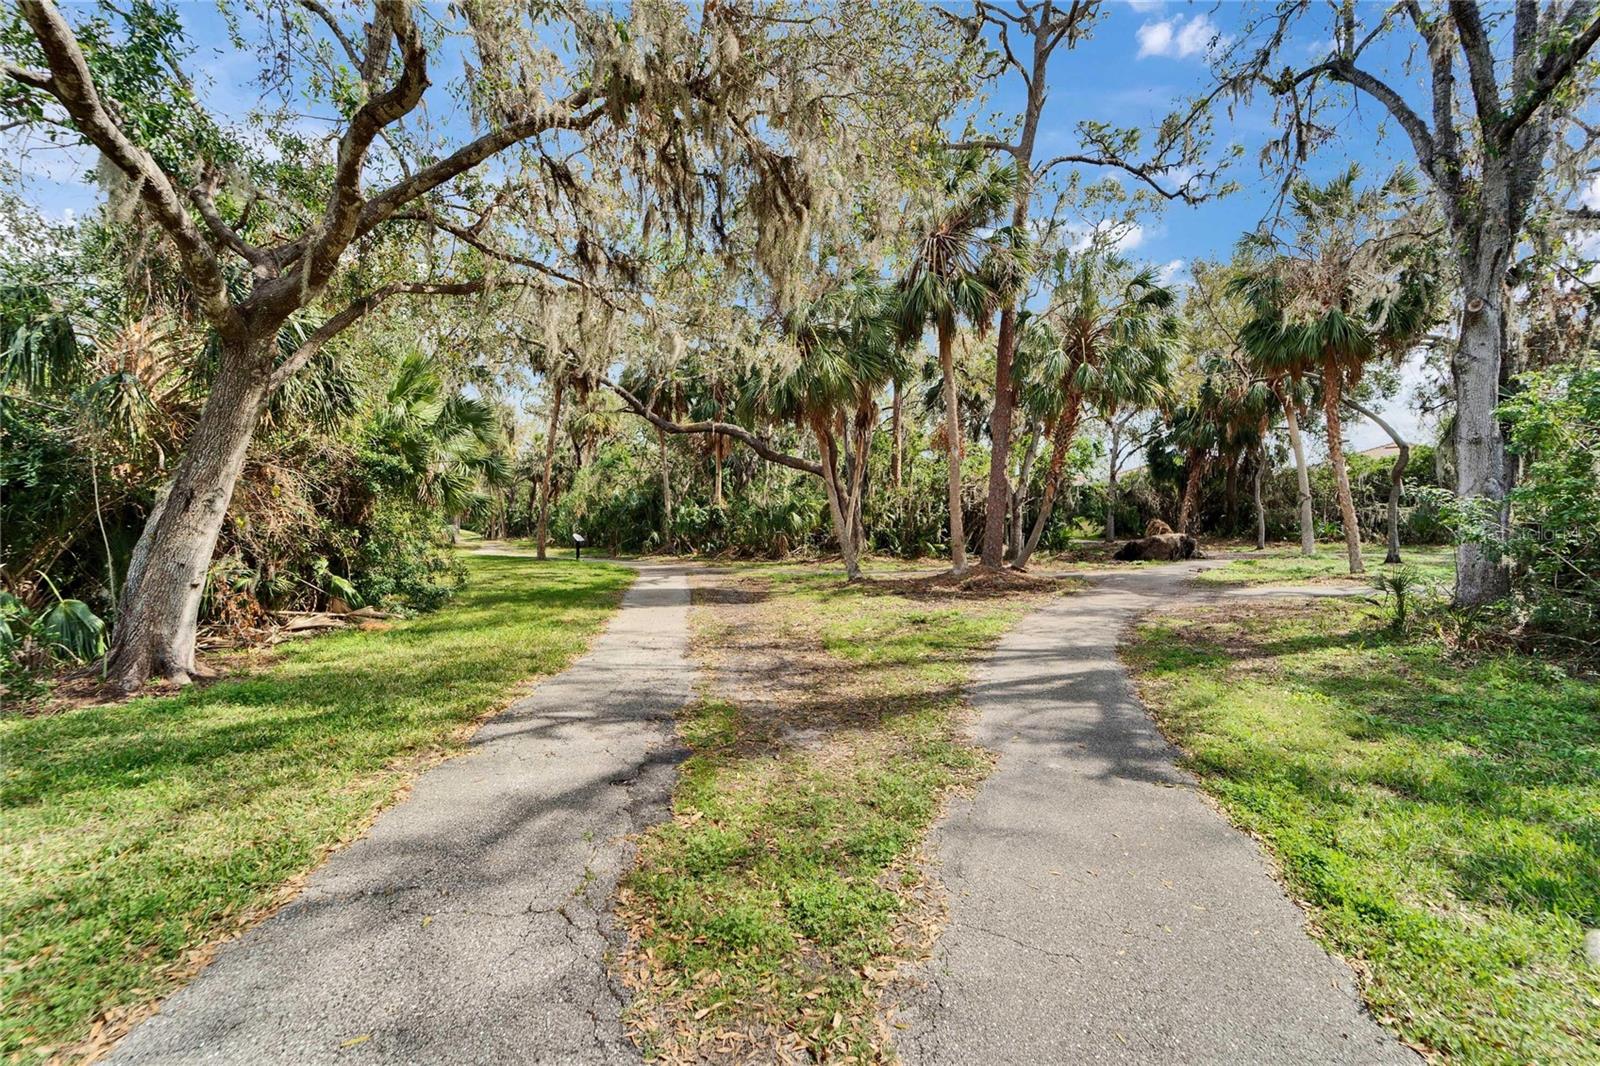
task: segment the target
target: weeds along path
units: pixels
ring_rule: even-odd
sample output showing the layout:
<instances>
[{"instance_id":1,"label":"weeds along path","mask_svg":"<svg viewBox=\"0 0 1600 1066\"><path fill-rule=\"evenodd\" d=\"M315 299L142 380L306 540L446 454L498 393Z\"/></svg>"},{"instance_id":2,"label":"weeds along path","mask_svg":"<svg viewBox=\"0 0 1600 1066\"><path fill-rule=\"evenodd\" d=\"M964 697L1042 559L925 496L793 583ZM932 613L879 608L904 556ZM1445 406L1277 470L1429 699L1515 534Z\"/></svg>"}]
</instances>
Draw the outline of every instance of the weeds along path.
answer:
<instances>
[{"instance_id":1,"label":"weeds along path","mask_svg":"<svg viewBox=\"0 0 1600 1066\"><path fill-rule=\"evenodd\" d=\"M115 1063L606 1063L638 1060L618 1023L619 1000L607 971L609 894L629 858L624 837L665 813L676 755L671 718L692 694L692 669L685 656L688 591L684 568L643 565L619 612L586 655L482 727L466 754L422 774L406 800L382 815L366 836L333 856L284 910L220 952L215 962L123 1041L108 1060Z\"/></svg>"},{"instance_id":2,"label":"weeds along path","mask_svg":"<svg viewBox=\"0 0 1600 1066\"><path fill-rule=\"evenodd\" d=\"M1181 596L1195 563L1097 576L1092 589L1039 609L1005 636L972 688L979 742L999 753L998 767L972 800L959 801L935 831L931 850L950 898L951 918L925 971L926 983L901 1001L899 1051L912 1064L1083 1062L1419 1062L1363 1010L1348 966L1332 958L1305 933L1305 916L1273 879L1260 849L1205 802L1139 701L1115 653L1123 629L1141 611Z\"/></svg>"}]
</instances>

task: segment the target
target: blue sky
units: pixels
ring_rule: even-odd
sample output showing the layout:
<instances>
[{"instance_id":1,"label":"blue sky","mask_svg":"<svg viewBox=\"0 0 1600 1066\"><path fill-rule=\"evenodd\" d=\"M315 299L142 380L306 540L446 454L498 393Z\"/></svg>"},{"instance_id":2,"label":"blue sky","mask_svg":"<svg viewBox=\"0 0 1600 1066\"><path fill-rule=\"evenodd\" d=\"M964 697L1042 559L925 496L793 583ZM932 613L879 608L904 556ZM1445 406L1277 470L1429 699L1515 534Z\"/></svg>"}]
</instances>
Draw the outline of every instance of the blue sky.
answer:
<instances>
[{"instance_id":1,"label":"blue sky","mask_svg":"<svg viewBox=\"0 0 1600 1066\"><path fill-rule=\"evenodd\" d=\"M1109 3L1091 38L1071 51L1059 51L1050 71L1050 93L1036 152L1040 159L1074 148L1073 130L1079 119L1092 118L1117 124L1150 127L1207 84L1206 45L1215 35L1236 36L1250 11L1241 3L1190 3L1177 0L1135 0ZM1235 241L1272 209L1276 178L1261 173L1255 158L1263 142L1276 133L1269 104L1255 103L1216 117L1215 132L1220 146L1237 141L1245 150L1229 176L1243 187L1233 195L1196 206L1174 204L1142 221L1124 245L1127 253L1160 265L1180 281L1194 259L1226 257ZM81 179L92 164L92 153L47 148L12 131L4 135L3 150L21 169L25 197L52 216L93 209L99 193ZM242 117L258 100L259 90L238 76L256 72L255 60L234 54L215 4L205 0L179 4L197 50L190 62L211 84L209 103L223 113ZM1385 124L1372 101L1358 101L1344 111L1339 127L1341 149L1313 161L1314 173L1341 170L1353 156L1373 176L1412 159L1405 139ZM1300 39L1290 44L1285 57L1311 59L1326 52L1322 10L1314 6ZM1021 102L1021 82L1013 76L992 88L984 113L1016 114ZM1425 433L1403 403L1408 388L1387 408L1403 432L1418 437ZM1376 428L1360 423L1349 430L1351 444L1359 449L1387 440Z\"/></svg>"}]
</instances>

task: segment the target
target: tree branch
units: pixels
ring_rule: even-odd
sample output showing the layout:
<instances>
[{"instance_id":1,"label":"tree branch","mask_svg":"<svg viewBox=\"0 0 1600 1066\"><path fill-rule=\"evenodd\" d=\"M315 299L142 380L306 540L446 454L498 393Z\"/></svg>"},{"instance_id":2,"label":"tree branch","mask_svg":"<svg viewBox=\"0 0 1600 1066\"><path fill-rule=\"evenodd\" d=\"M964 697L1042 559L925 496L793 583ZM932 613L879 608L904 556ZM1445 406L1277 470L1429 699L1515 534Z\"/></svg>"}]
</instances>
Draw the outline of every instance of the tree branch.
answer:
<instances>
[{"instance_id":1,"label":"tree branch","mask_svg":"<svg viewBox=\"0 0 1600 1066\"><path fill-rule=\"evenodd\" d=\"M1005 152L1019 158L1024 150L1022 146L994 139L978 139L968 141L946 142L941 146L945 149L951 151L966 151L975 149Z\"/></svg>"},{"instance_id":2,"label":"tree branch","mask_svg":"<svg viewBox=\"0 0 1600 1066\"><path fill-rule=\"evenodd\" d=\"M7 63L7 76L52 93L71 117L77 130L133 182L139 195L174 246L186 278L194 288L209 321L225 339L235 339L243 332L243 322L228 298L225 278L214 251L190 216L172 182L151 156L125 135L103 106L77 39L51 0L22 0L23 13L44 51L52 76L45 79Z\"/></svg>"},{"instance_id":3,"label":"tree branch","mask_svg":"<svg viewBox=\"0 0 1600 1066\"><path fill-rule=\"evenodd\" d=\"M779 450L763 438L738 425L713 420L690 423L676 423L656 414L624 387L602 377L601 383L618 395L630 410L664 432L679 435L706 434L727 436L739 440L767 461L821 478L825 477L823 466Z\"/></svg>"},{"instance_id":4,"label":"tree branch","mask_svg":"<svg viewBox=\"0 0 1600 1066\"><path fill-rule=\"evenodd\" d=\"M355 69L360 70L364 65L363 59L348 36L344 32L333 13L319 0L300 0L301 6L318 17L328 28L340 44Z\"/></svg>"},{"instance_id":5,"label":"tree branch","mask_svg":"<svg viewBox=\"0 0 1600 1066\"><path fill-rule=\"evenodd\" d=\"M301 271L301 291L317 291L330 277L341 255L355 237L366 203L361 194L361 176L368 151L381 130L416 108L428 84L427 56L422 37L405 0L377 0L377 17L388 24L402 57L402 71L390 89L372 96L356 111L340 140L331 195L323 221L312 238ZM387 38L372 42L367 58L369 63L388 49Z\"/></svg>"},{"instance_id":6,"label":"tree branch","mask_svg":"<svg viewBox=\"0 0 1600 1066\"><path fill-rule=\"evenodd\" d=\"M1147 164L1136 164L1108 156L1095 156L1079 154L1068 154L1054 157L1035 169L1034 180L1039 182L1055 165L1072 164L1109 167L1123 172L1138 179L1163 197L1170 200L1182 200L1187 203L1197 203L1204 197L1197 197L1188 191L1188 180L1175 189L1169 190L1161 185Z\"/></svg>"},{"instance_id":7,"label":"tree branch","mask_svg":"<svg viewBox=\"0 0 1600 1066\"><path fill-rule=\"evenodd\" d=\"M1595 15L1564 49L1548 51L1535 72L1533 85L1525 90L1518 86L1518 103L1501 121L1499 133L1502 141L1512 135L1531 118L1535 111L1546 102L1555 90L1600 39L1600 15ZM1573 14L1578 14L1584 5L1574 5Z\"/></svg>"},{"instance_id":8,"label":"tree branch","mask_svg":"<svg viewBox=\"0 0 1600 1066\"><path fill-rule=\"evenodd\" d=\"M583 115L566 115L556 112L548 112L529 117L485 134L458 149L450 155L422 169L373 196L362 209L355 235L362 236L387 219L397 210L513 144L543 132L554 130L586 130L604 115L603 107L595 107ZM563 111L569 111L586 106L592 101L592 94L586 89L573 94Z\"/></svg>"},{"instance_id":9,"label":"tree branch","mask_svg":"<svg viewBox=\"0 0 1600 1066\"><path fill-rule=\"evenodd\" d=\"M1345 60L1337 58L1307 70L1294 80L1297 82L1307 80L1316 74L1325 73L1370 95L1382 103L1406 131L1412 142L1420 164L1432 175L1437 149L1433 136L1426 123L1393 88L1375 76Z\"/></svg>"},{"instance_id":10,"label":"tree branch","mask_svg":"<svg viewBox=\"0 0 1600 1066\"><path fill-rule=\"evenodd\" d=\"M416 221L433 226L455 237L492 259L534 270L547 276L573 286L593 291L604 300L605 296L583 279L568 274L535 259L493 247L479 237L476 228L462 227L424 211L399 211L390 216L392 220Z\"/></svg>"},{"instance_id":11,"label":"tree branch","mask_svg":"<svg viewBox=\"0 0 1600 1066\"><path fill-rule=\"evenodd\" d=\"M1494 56L1481 20L1477 3L1472 0L1450 0L1449 9L1467 60L1470 84L1480 124L1486 139L1499 141L1502 137L1501 101L1494 71Z\"/></svg>"},{"instance_id":12,"label":"tree branch","mask_svg":"<svg viewBox=\"0 0 1600 1066\"><path fill-rule=\"evenodd\" d=\"M496 280L484 278L457 282L400 282L387 284L353 301L342 310L322 322L271 375L268 386L269 393L280 387L322 349L326 343L360 320L390 296L405 294L432 295L468 295L485 291L495 284L508 283L505 279Z\"/></svg>"},{"instance_id":13,"label":"tree branch","mask_svg":"<svg viewBox=\"0 0 1600 1066\"><path fill-rule=\"evenodd\" d=\"M29 69L5 60L0 60L0 73L19 83L54 94L55 90L50 73Z\"/></svg>"},{"instance_id":14,"label":"tree branch","mask_svg":"<svg viewBox=\"0 0 1600 1066\"><path fill-rule=\"evenodd\" d=\"M270 256L266 251L246 243L235 229L227 223L218 210L214 202L215 178L210 178L206 184L189 190L189 197L207 227L216 239L253 266L262 266L270 261Z\"/></svg>"}]
</instances>

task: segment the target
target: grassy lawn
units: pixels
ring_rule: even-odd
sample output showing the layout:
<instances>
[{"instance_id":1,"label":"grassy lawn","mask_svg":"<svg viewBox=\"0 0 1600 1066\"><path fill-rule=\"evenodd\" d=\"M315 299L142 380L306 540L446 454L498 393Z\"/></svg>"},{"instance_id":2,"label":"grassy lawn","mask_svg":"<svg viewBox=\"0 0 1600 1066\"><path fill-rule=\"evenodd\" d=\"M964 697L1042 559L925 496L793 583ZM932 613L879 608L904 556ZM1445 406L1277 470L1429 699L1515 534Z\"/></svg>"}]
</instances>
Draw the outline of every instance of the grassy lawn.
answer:
<instances>
[{"instance_id":1,"label":"grassy lawn","mask_svg":"<svg viewBox=\"0 0 1600 1066\"><path fill-rule=\"evenodd\" d=\"M1394 638L1371 609L1342 602L1211 610L1143 625L1128 655L1147 700L1206 788L1239 824L1266 840L1293 895L1310 903L1317 934L1333 949L1357 961L1368 1001L1377 1015L1409 1039L1469 1063L1600 1062L1600 972L1585 963L1583 929L1600 925L1600 687L1529 658L1491 657L1456 663L1426 637Z\"/></svg>"},{"instance_id":2,"label":"grassy lawn","mask_svg":"<svg viewBox=\"0 0 1600 1066\"><path fill-rule=\"evenodd\" d=\"M1365 580L1348 574L1348 563L1343 542L1318 544L1318 555L1308 558L1300 555L1298 546L1272 546L1257 554L1247 547L1237 550L1250 553L1245 557L1234 559L1225 566L1208 570L1196 576L1196 580L1205 584L1236 585L1279 583L1301 583L1332 578ZM1426 581L1446 592L1454 584L1454 551L1450 546L1404 547L1402 553L1403 564L1417 570ZM1381 545L1364 545L1363 556L1369 576L1382 571L1385 548Z\"/></svg>"},{"instance_id":3,"label":"grassy lawn","mask_svg":"<svg viewBox=\"0 0 1600 1066\"><path fill-rule=\"evenodd\" d=\"M281 646L268 666L244 676L172 694L37 718L0 720L5 766L0 825L0 952L4 961L0 1054L29 1059L85 1041L98 1018L110 1028L184 979L206 944L243 926L335 846L357 834L431 756L458 749L476 719L510 701L525 678L559 670L580 652L617 605L632 576L623 568L600 565L542 567L527 559L468 557L469 583L453 603L437 613L377 630L345 632Z\"/></svg>"},{"instance_id":4,"label":"grassy lawn","mask_svg":"<svg viewBox=\"0 0 1600 1066\"><path fill-rule=\"evenodd\" d=\"M877 1012L879 995L898 963L923 953L941 909L916 864L919 844L949 790L975 785L988 771L990 757L964 740L962 688L983 651L1032 606L1057 589L963 595L922 580L887 577L846 587L833 567L748 568L724 587L697 593L696 646L713 679L679 722L692 755L682 768L671 819L648 833L618 899L632 941L620 967L635 996L629 1021L643 1051L675 1061L775 1056L881 1058L892 1043Z\"/></svg>"}]
</instances>

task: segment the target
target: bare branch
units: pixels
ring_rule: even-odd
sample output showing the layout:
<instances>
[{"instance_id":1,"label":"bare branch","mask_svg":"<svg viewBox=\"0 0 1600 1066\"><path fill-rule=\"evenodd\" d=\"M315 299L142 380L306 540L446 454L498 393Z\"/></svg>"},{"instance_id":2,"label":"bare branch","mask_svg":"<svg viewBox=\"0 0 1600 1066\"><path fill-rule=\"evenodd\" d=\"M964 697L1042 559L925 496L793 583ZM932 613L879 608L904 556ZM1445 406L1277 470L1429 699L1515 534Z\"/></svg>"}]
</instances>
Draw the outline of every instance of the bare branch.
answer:
<instances>
[{"instance_id":1,"label":"bare branch","mask_svg":"<svg viewBox=\"0 0 1600 1066\"><path fill-rule=\"evenodd\" d=\"M570 114L573 110L587 106L593 98L588 90L581 90L570 97L566 108L529 117L487 133L458 149L450 155L422 169L372 197L362 210L356 232L358 236L369 232L403 206L474 167L509 146L541 133L554 130L585 130L603 117L604 109L596 106L584 114Z\"/></svg>"},{"instance_id":2,"label":"bare branch","mask_svg":"<svg viewBox=\"0 0 1600 1066\"><path fill-rule=\"evenodd\" d=\"M1469 79L1480 125L1487 139L1501 139L1501 102L1494 70L1494 56L1480 17L1478 6L1473 0L1450 0L1449 7L1468 65Z\"/></svg>"},{"instance_id":3,"label":"bare branch","mask_svg":"<svg viewBox=\"0 0 1600 1066\"><path fill-rule=\"evenodd\" d=\"M415 109L428 85L426 48L406 0L378 0L377 14L390 28L402 55L402 71L390 89L370 97L354 114L339 143L332 194L321 225L312 239L301 270L301 292L317 290L330 277L345 249L358 233L358 227L365 205L361 191L361 176L368 151L381 129ZM386 39L367 55L368 60L387 49Z\"/></svg>"},{"instance_id":4,"label":"bare branch","mask_svg":"<svg viewBox=\"0 0 1600 1066\"><path fill-rule=\"evenodd\" d=\"M340 44L353 65L358 70L364 66L363 59L350 39L343 30L334 14L319 0L300 0L301 6L315 15L326 25Z\"/></svg>"},{"instance_id":5,"label":"bare branch","mask_svg":"<svg viewBox=\"0 0 1600 1066\"><path fill-rule=\"evenodd\" d=\"M217 208L214 202L216 177L212 175L206 184L189 190L189 196L207 227L218 241L254 266L262 266L270 261L270 254L245 242L237 231L227 223Z\"/></svg>"},{"instance_id":6,"label":"bare branch","mask_svg":"<svg viewBox=\"0 0 1600 1066\"><path fill-rule=\"evenodd\" d=\"M1535 72L1533 84L1526 88L1518 86L1518 103L1502 120L1498 133L1502 140L1516 133L1548 99L1600 39L1600 14L1593 14L1588 22L1565 47L1548 51ZM1594 5L1576 4L1572 14L1577 14L1586 6L1593 13Z\"/></svg>"},{"instance_id":7,"label":"bare branch","mask_svg":"<svg viewBox=\"0 0 1600 1066\"><path fill-rule=\"evenodd\" d=\"M515 253L493 247L479 237L477 227L462 227L424 211L403 211L392 214L391 219L421 222L435 227L457 238L487 256L499 261L528 268L570 285L592 291L604 298L603 294L584 280L561 271L541 261Z\"/></svg>"},{"instance_id":8,"label":"bare branch","mask_svg":"<svg viewBox=\"0 0 1600 1066\"><path fill-rule=\"evenodd\" d=\"M430 295L468 295L485 291L494 285L516 283L507 279L485 279L454 282L401 282L385 285L353 301L342 310L321 323L289 357L274 370L269 380L269 393L280 387L322 349L327 342L360 320L390 296L405 294Z\"/></svg>"},{"instance_id":9,"label":"bare branch","mask_svg":"<svg viewBox=\"0 0 1600 1066\"><path fill-rule=\"evenodd\" d=\"M45 53L53 76L23 82L47 90L62 104L78 130L133 182L141 199L175 247L185 276L194 288L209 322L226 338L233 339L242 334L243 322L228 298L224 275L215 253L191 217L170 178L147 153L124 134L103 106L76 37L51 0L22 0L23 13ZM6 73L15 79L19 69L7 64Z\"/></svg>"},{"instance_id":10,"label":"bare branch","mask_svg":"<svg viewBox=\"0 0 1600 1066\"><path fill-rule=\"evenodd\" d=\"M658 415L624 387L607 379L602 379L602 384L617 394L631 411L664 432L679 435L707 434L727 436L742 442L767 461L821 478L825 477L824 469L820 464L783 452L761 437L738 425L712 420L689 423L676 423Z\"/></svg>"},{"instance_id":11,"label":"bare branch","mask_svg":"<svg viewBox=\"0 0 1600 1066\"><path fill-rule=\"evenodd\" d=\"M1393 88L1374 75L1342 59L1336 58L1304 71L1293 80L1298 83L1324 73L1369 94L1385 106L1410 137L1421 164L1431 175L1437 150L1434 138L1426 123Z\"/></svg>"},{"instance_id":12,"label":"bare branch","mask_svg":"<svg viewBox=\"0 0 1600 1066\"><path fill-rule=\"evenodd\" d=\"M8 61L0 60L0 73L21 84L53 93L55 92L51 75L49 73L26 68Z\"/></svg>"},{"instance_id":13,"label":"bare branch","mask_svg":"<svg viewBox=\"0 0 1600 1066\"><path fill-rule=\"evenodd\" d=\"M1022 146L995 139L985 138L967 141L945 142L941 147L951 151L966 151L976 149L1004 152L1018 157L1024 150Z\"/></svg>"}]
</instances>

